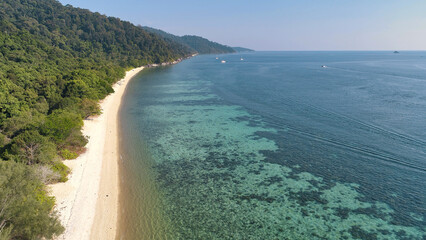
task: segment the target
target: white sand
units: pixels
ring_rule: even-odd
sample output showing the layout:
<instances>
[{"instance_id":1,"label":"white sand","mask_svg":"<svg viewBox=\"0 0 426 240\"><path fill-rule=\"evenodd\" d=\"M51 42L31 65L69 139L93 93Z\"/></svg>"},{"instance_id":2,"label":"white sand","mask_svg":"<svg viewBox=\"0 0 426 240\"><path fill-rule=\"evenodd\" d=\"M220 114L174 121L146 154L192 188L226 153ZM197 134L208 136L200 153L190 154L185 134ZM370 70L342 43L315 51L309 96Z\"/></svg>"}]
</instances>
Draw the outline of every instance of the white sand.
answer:
<instances>
[{"instance_id":1,"label":"white sand","mask_svg":"<svg viewBox=\"0 0 426 240\"><path fill-rule=\"evenodd\" d=\"M89 137L89 141L87 145L87 151L75 160L68 160L64 162L72 171L67 182L54 184L50 186L52 195L56 197L56 208L60 215L60 219L66 230L58 239L76 240L93 239L116 239L118 207L119 181L118 160L119 160L118 145L118 112L125 89L130 79L144 68L140 67L127 72L125 78L121 80L114 85L115 92L104 99L101 104L103 114L84 121L83 134Z\"/></svg>"}]
</instances>

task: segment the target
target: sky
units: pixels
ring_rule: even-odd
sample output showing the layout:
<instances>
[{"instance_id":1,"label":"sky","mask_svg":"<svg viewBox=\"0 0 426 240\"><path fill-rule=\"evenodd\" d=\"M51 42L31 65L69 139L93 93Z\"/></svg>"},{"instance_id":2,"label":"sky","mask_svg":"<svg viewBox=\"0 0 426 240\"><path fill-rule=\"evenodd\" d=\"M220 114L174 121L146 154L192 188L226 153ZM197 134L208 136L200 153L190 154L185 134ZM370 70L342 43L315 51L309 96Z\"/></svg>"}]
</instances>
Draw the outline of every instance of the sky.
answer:
<instances>
[{"instance_id":1,"label":"sky","mask_svg":"<svg viewBox=\"0 0 426 240\"><path fill-rule=\"evenodd\" d=\"M263 0L217 0L213 1L193 0L163 0L159 1L133 0L58 0L65 5L68 4L132 22L133 24L157 28L176 35L198 35L229 46L239 46L259 50L390 50L426 50L426 0Z\"/></svg>"}]
</instances>

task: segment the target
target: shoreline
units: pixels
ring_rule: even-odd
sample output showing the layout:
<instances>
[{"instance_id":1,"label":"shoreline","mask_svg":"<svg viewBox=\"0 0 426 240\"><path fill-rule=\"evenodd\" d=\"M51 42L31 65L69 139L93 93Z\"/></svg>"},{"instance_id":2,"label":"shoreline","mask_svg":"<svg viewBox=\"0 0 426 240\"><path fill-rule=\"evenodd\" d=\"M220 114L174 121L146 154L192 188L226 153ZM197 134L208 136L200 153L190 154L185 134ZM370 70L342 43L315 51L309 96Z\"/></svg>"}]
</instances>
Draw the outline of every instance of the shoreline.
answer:
<instances>
[{"instance_id":1,"label":"shoreline","mask_svg":"<svg viewBox=\"0 0 426 240\"><path fill-rule=\"evenodd\" d=\"M109 95L99 103L103 113L99 116L91 117L84 120L83 135L88 136L90 140L86 146L87 151L74 160L67 160L63 161L71 170L68 181L64 183L49 184L50 194L56 198L56 202L55 209L58 213L60 221L65 228L65 232L56 239L115 239L117 231L119 199L119 174L118 163L119 159L118 138L118 113L125 90L129 81L145 67L143 66L126 72L125 77L114 84L113 88L115 92Z\"/></svg>"},{"instance_id":2,"label":"shoreline","mask_svg":"<svg viewBox=\"0 0 426 240\"><path fill-rule=\"evenodd\" d=\"M63 234L54 238L67 240L100 239L116 239L118 234L120 198L120 173L119 163L120 159L119 138L119 112L121 104L127 85L134 76L144 69L161 66L174 65L186 59L196 56L197 53L174 61L158 64L152 64L135 68L126 72L126 76L113 85L114 92L99 102L102 112L99 116L93 116L84 120L82 132L89 140L84 153L74 160L64 160L63 163L70 168L71 172L68 176L68 182L58 183L48 185L50 195L56 197L55 209L58 213L59 219L65 230Z\"/></svg>"}]
</instances>

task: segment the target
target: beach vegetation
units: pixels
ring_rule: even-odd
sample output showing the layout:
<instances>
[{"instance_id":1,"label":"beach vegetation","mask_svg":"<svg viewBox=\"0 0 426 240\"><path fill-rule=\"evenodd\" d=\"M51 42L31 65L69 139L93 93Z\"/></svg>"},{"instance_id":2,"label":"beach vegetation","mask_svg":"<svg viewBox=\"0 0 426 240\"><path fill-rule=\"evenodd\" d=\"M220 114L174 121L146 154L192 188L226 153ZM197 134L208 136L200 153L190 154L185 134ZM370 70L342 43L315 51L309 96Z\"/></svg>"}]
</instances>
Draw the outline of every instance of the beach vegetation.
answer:
<instances>
[{"instance_id":1,"label":"beach vegetation","mask_svg":"<svg viewBox=\"0 0 426 240\"><path fill-rule=\"evenodd\" d=\"M0 239L34 239L51 238L63 232L64 228L60 224L56 212L52 210L54 203L54 197L49 197L46 193L46 187L36 174L35 169L27 165L20 163L16 163L12 161L0 161Z\"/></svg>"},{"instance_id":2,"label":"beach vegetation","mask_svg":"<svg viewBox=\"0 0 426 240\"><path fill-rule=\"evenodd\" d=\"M5 155L8 159L23 163L27 165L42 164L46 164L55 159L56 155L56 147L54 143L50 141L48 137L42 136L38 131L34 130L26 130L21 133L14 138L8 152Z\"/></svg>"},{"instance_id":3,"label":"beach vegetation","mask_svg":"<svg viewBox=\"0 0 426 240\"><path fill-rule=\"evenodd\" d=\"M61 161L56 160L50 165L50 169L52 170L54 174L57 174L55 178L51 178L54 180L56 180L56 182L65 182L69 179L67 177L70 171L70 169Z\"/></svg>"},{"instance_id":4,"label":"beach vegetation","mask_svg":"<svg viewBox=\"0 0 426 240\"><path fill-rule=\"evenodd\" d=\"M70 160L71 159L76 159L78 157L78 153L71 151L67 149L63 149L60 153L62 154L59 154L63 157L62 158Z\"/></svg>"}]
</instances>

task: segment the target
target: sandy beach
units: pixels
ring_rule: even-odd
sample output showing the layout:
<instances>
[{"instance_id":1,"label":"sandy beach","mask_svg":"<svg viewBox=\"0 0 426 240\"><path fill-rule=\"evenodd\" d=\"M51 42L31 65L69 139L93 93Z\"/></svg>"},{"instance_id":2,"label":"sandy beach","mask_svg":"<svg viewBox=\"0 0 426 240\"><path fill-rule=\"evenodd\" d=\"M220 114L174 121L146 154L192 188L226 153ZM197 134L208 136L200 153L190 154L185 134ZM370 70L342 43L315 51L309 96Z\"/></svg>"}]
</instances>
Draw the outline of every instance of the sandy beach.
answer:
<instances>
[{"instance_id":1,"label":"sandy beach","mask_svg":"<svg viewBox=\"0 0 426 240\"><path fill-rule=\"evenodd\" d=\"M65 231L58 239L76 240L91 239L116 239L118 207L119 181L119 175L118 162L119 158L118 145L118 113L122 97L129 80L144 68L140 67L127 72L125 77L113 86L115 92L104 99L101 103L101 107L103 112L100 116L92 117L84 121L83 134L89 137L89 141L87 145L87 151L76 159L63 161L71 169L71 173L67 182L50 185L51 195L55 196L56 200L56 209L59 213L61 222L65 227Z\"/></svg>"}]
</instances>

